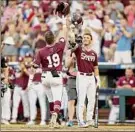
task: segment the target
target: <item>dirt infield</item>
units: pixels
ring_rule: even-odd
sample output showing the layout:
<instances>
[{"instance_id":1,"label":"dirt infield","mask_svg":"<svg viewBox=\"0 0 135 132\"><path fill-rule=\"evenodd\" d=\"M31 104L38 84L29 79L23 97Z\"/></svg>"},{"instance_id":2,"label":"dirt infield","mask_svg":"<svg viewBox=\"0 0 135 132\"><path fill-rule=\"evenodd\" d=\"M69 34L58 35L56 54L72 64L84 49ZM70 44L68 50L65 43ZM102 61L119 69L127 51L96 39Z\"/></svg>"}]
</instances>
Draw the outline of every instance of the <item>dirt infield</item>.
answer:
<instances>
[{"instance_id":1,"label":"dirt infield","mask_svg":"<svg viewBox=\"0 0 135 132\"><path fill-rule=\"evenodd\" d=\"M125 131L135 132L135 125L115 125L111 126L107 125L101 125L97 128L90 127L88 128L79 128L76 126L75 126L71 128L65 126L60 128L55 129L53 128L49 128L48 124L47 126L42 126L42 127L38 125L28 126L20 124L15 124L13 125L1 125L1 130L2 132L6 131L11 132L15 131L18 132L24 132L28 131L26 132L34 131L32 132L36 131L40 132L41 130L41 132L52 131L69 131L67 132L71 131L69 132L74 131L79 131L77 132L82 131L80 132L92 131L105 132L116 131L116 132L118 131L125 132L123 131L127 132Z\"/></svg>"}]
</instances>

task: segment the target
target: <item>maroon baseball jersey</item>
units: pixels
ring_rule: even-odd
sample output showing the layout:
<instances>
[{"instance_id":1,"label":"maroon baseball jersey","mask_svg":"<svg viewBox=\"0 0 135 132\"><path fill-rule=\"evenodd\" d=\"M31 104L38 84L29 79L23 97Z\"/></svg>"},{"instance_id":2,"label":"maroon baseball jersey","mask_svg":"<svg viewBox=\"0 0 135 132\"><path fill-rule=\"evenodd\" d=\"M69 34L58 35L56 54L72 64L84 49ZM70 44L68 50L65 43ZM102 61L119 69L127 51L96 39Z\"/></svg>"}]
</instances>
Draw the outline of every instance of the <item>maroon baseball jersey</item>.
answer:
<instances>
[{"instance_id":1,"label":"maroon baseball jersey","mask_svg":"<svg viewBox=\"0 0 135 132\"><path fill-rule=\"evenodd\" d=\"M122 77L120 77L117 83L117 87L118 86L130 85L132 88L135 87L135 77L133 76L128 79L124 76ZM114 105L118 105L119 103L119 97L115 96L113 98L113 103ZM133 104L134 102L135 104L135 97L129 97L127 101L127 103Z\"/></svg>"},{"instance_id":2,"label":"maroon baseball jersey","mask_svg":"<svg viewBox=\"0 0 135 132\"><path fill-rule=\"evenodd\" d=\"M117 86L130 85L131 87L135 87L135 77L133 76L128 79L124 76L120 78L119 79L117 83Z\"/></svg>"},{"instance_id":3,"label":"maroon baseball jersey","mask_svg":"<svg viewBox=\"0 0 135 132\"><path fill-rule=\"evenodd\" d=\"M85 51L82 49L83 48L79 46L75 51L75 54L77 59L78 71L80 72L89 73L94 72L94 66L97 66L98 64L97 59L97 55L93 50L87 51Z\"/></svg>"},{"instance_id":4,"label":"maroon baseball jersey","mask_svg":"<svg viewBox=\"0 0 135 132\"><path fill-rule=\"evenodd\" d=\"M14 82L15 84L16 85L20 87L25 90L26 89L28 84L29 76L24 73L21 73L23 74L19 77L16 77Z\"/></svg>"},{"instance_id":5,"label":"maroon baseball jersey","mask_svg":"<svg viewBox=\"0 0 135 132\"><path fill-rule=\"evenodd\" d=\"M41 82L41 73L35 73L32 81L35 82Z\"/></svg>"},{"instance_id":6,"label":"maroon baseball jersey","mask_svg":"<svg viewBox=\"0 0 135 132\"><path fill-rule=\"evenodd\" d=\"M62 63L63 53L65 45L65 43L59 42L60 43L56 43L55 45L48 47L50 46L47 46L39 50L40 51L36 54L34 63L40 66L41 65L43 71L50 71L56 69L58 71L62 71Z\"/></svg>"},{"instance_id":7,"label":"maroon baseball jersey","mask_svg":"<svg viewBox=\"0 0 135 132\"><path fill-rule=\"evenodd\" d=\"M24 91L26 89L28 85L29 77L26 73L23 73L23 87L22 87Z\"/></svg>"}]
</instances>

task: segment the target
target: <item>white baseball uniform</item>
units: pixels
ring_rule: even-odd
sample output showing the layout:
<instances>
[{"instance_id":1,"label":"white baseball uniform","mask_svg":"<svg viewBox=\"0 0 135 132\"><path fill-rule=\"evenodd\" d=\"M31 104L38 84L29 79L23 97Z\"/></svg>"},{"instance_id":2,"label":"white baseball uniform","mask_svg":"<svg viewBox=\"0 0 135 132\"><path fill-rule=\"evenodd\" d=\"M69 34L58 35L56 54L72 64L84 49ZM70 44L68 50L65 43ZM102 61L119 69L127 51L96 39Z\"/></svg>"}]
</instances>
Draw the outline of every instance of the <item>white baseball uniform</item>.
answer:
<instances>
[{"instance_id":1,"label":"white baseball uniform","mask_svg":"<svg viewBox=\"0 0 135 132\"><path fill-rule=\"evenodd\" d=\"M40 106L41 114L41 121L45 121L46 119L46 101L45 94L45 90L41 82L41 73L35 73L35 75L33 77L31 84L29 84L28 93L29 100L30 106L30 120L35 120L36 118L37 113L36 102L38 98Z\"/></svg>"},{"instance_id":2,"label":"white baseball uniform","mask_svg":"<svg viewBox=\"0 0 135 132\"><path fill-rule=\"evenodd\" d=\"M28 93L26 88L27 86L27 82L28 76L27 76L23 73L21 76L21 72L16 72L15 75L15 86L13 96L13 104L12 115L12 119L16 120L17 119L18 109L21 99L22 101L24 113L24 117L27 118L29 117L29 106L28 97Z\"/></svg>"},{"instance_id":3,"label":"white baseball uniform","mask_svg":"<svg viewBox=\"0 0 135 132\"><path fill-rule=\"evenodd\" d=\"M85 51L82 47L78 46L74 52L76 56L77 60L78 71L76 79L76 84L78 100L77 109L77 115L78 121L79 123L84 122L83 116L84 106L85 101L86 97L88 98L87 113L87 121L91 121L93 117L94 108L95 104L96 84L96 82L94 74L94 67L98 65L97 62L97 55L93 50L87 51Z\"/></svg>"},{"instance_id":4,"label":"white baseball uniform","mask_svg":"<svg viewBox=\"0 0 135 132\"><path fill-rule=\"evenodd\" d=\"M9 88L7 88L7 90L4 94L4 95L1 99L1 103L2 111L1 115L2 119L6 120L10 120L11 114L11 89Z\"/></svg>"}]
</instances>

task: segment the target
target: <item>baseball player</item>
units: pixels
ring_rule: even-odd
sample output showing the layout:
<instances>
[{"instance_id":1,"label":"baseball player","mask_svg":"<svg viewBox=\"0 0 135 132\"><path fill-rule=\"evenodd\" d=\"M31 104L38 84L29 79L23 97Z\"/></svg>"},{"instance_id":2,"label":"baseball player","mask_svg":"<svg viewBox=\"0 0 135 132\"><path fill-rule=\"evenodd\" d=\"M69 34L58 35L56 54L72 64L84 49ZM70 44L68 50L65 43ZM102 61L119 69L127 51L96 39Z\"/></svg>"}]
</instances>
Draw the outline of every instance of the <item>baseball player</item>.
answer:
<instances>
[{"instance_id":1,"label":"baseball player","mask_svg":"<svg viewBox=\"0 0 135 132\"><path fill-rule=\"evenodd\" d=\"M35 68L37 68L41 66L43 71L42 74L42 82L46 89L51 89L52 94L53 98L54 106L54 111L51 118L50 125L53 127L55 127L57 123L56 120L61 107L61 101L63 88L62 75L62 62L63 54L65 47L65 42L62 42L54 43L55 39L54 40L54 35L51 31L47 31L45 34L45 39L47 44L46 47L42 48L37 54L35 58L34 64L33 64Z\"/></svg>"},{"instance_id":2,"label":"baseball player","mask_svg":"<svg viewBox=\"0 0 135 132\"><path fill-rule=\"evenodd\" d=\"M1 60L1 95L2 93L3 92L3 95L1 99L2 112L1 114L2 118L1 123L8 125L10 124L9 122L11 114L10 109L11 103L10 105L11 99L11 91L9 87L8 86L9 82L8 77L9 79L8 75L9 77L9 67L7 65L4 57L2 57ZM4 88L3 90L5 91L2 91L2 85L3 83L3 88Z\"/></svg>"},{"instance_id":3,"label":"baseball player","mask_svg":"<svg viewBox=\"0 0 135 132\"><path fill-rule=\"evenodd\" d=\"M30 106L30 121L26 124L29 125L34 125L35 123L36 116L37 112L36 107L36 102L38 98L40 106L41 114L41 120L40 125L45 125L46 123L45 124L46 113L46 109L45 90L41 82L41 75L42 69L38 68L40 69L37 69L35 74L34 74L33 78L29 78L32 79L32 80L31 84L29 84L28 88L29 86L28 94Z\"/></svg>"},{"instance_id":4,"label":"baseball player","mask_svg":"<svg viewBox=\"0 0 135 132\"><path fill-rule=\"evenodd\" d=\"M22 67L22 63L19 63L18 67L15 68L15 77L14 84L15 86L13 96L13 103L12 116L12 120L9 122L14 123L18 122L17 121L16 119L17 119L18 108L19 106L20 100L22 100L24 113L24 117L28 119L29 117L29 108L28 97L26 87L27 89L28 79L28 75L25 73L26 69L25 67Z\"/></svg>"},{"instance_id":5,"label":"baseball player","mask_svg":"<svg viewBox=\"0 0 135 132\"><path fill-rule=\"evenodd\" d=\"M128 68L125 71L125 76L120 77L117 82L116 84L118 89L135 89L135 77L132 69ZM113 96L112 100L109 100L109 104L111 107L110 113L109 115L108 124L114 124L116 123L118 118L119 118L119 96ZM128 99L127 97L126 104L126 116L130 117L131 120L134 116L132 115L134 115L132 111L132 107L135 102L135 97L129 97ZM130 113L129 111L130 109Z\"/></svg>"},{"instance_id":6,"label":"baseball player","mask_svg":"<svg viewBox=\"0 0 135 132\"><path fill-rule=\"evenodd\" d=\"M85 32L83 36L82 46L76 45L75 46L72 50L75 54L77 59L77 63L78 69L76 82L77 92L77 97L78 95L77 101L78 99L77 113L78 123L79 127L87 127L91 125L94 125L94 122L92 118L93 116L95 102L95 98L96 90L97 86L100 86L100 82L98 66L97 54L91 49L92 39L92 34L91 36L90 32ZM88 99L86 123L84 122L83 117L84 104L86 96L87 96Z\"/></svg>"}]
</instances>

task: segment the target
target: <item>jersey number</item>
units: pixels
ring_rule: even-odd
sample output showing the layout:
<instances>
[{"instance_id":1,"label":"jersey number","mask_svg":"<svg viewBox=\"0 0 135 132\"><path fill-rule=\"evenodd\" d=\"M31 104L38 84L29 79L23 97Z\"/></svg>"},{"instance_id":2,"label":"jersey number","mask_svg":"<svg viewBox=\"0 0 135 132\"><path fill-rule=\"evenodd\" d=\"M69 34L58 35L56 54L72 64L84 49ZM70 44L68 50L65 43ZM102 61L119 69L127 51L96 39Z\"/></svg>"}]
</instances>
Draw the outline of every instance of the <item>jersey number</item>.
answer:
<instances>
[{"instance_id":1,"label":"jersey number","mask_svg":"<svg viewBox=\"0 0 135 132\"><path fill-rule=\"evenodd\" d=\"M60 59L58 54L53 54L52 56L48 56L47 58L49 63L48 67L50 68L54 66L55 67L57 67L60 63Z\"/></svg>"}]
</instances>

